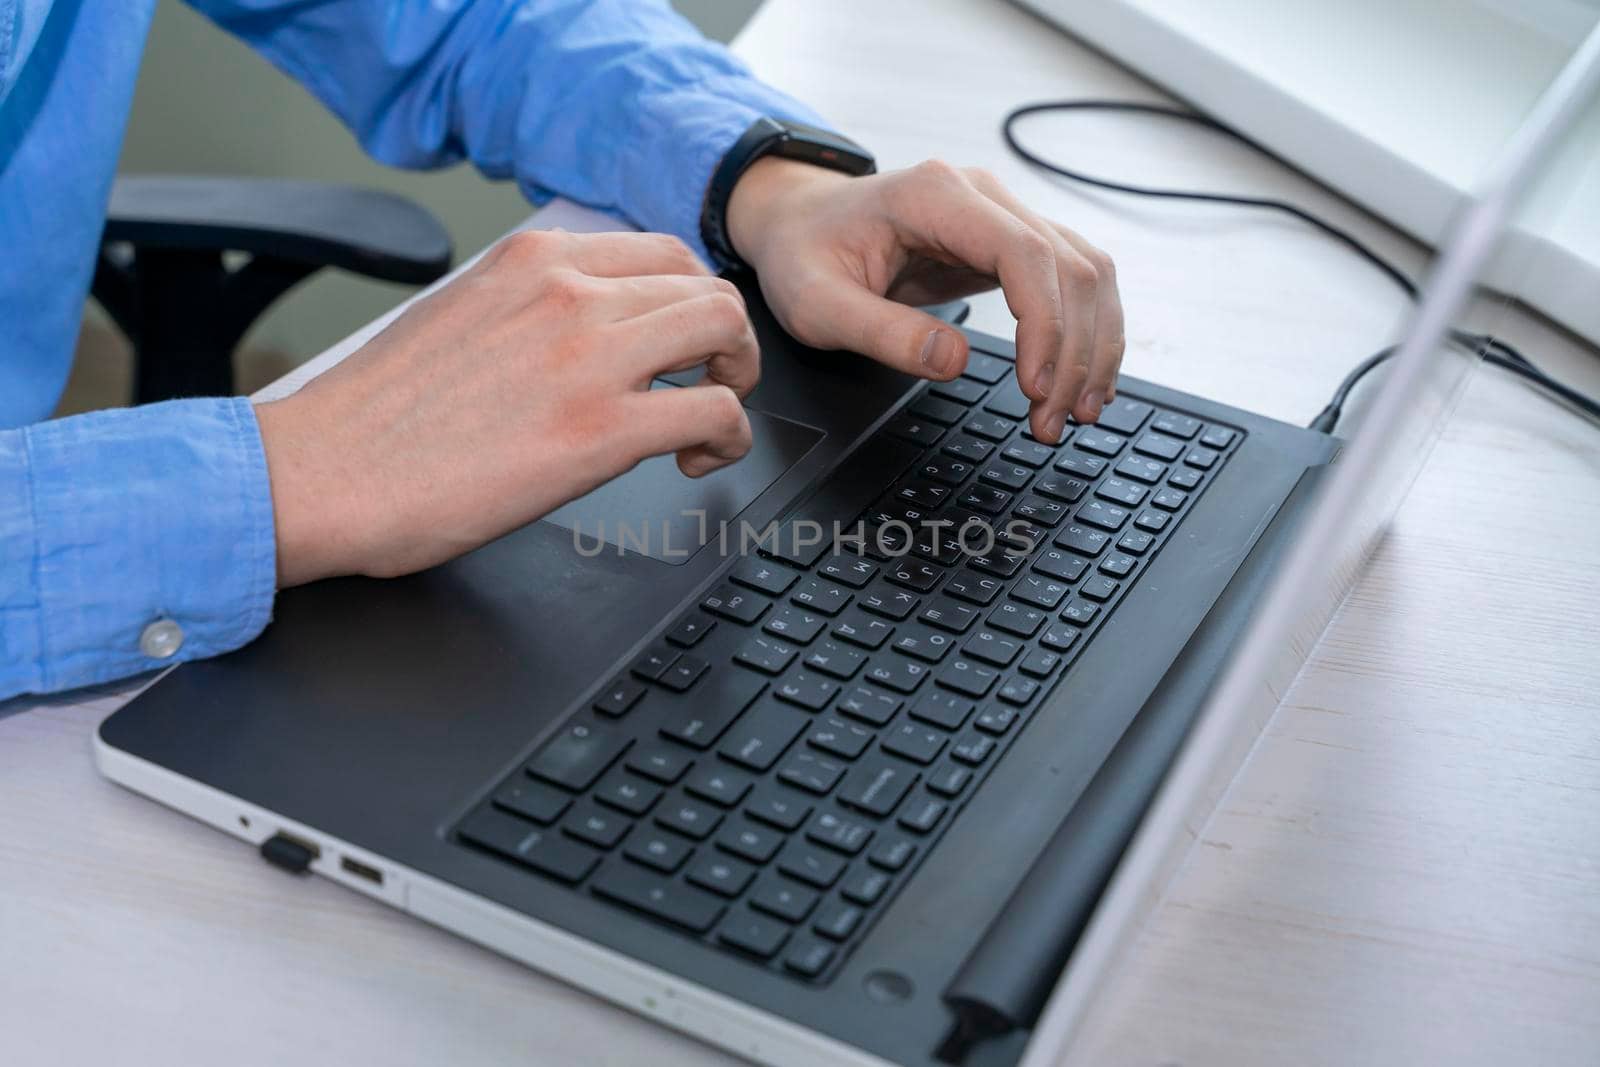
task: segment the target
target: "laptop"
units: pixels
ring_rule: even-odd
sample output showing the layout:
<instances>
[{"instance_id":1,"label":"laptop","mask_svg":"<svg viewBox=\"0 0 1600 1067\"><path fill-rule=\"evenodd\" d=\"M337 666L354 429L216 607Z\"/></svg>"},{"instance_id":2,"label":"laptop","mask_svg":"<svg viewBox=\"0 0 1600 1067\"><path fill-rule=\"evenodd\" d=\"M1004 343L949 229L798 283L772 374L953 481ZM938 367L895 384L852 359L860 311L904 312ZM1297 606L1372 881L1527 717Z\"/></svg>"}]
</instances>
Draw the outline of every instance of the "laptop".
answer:
<instances>
[{"instance_id":1,"label":"laptop","mask_svg":"<svg viewBox=\"0 0 1600 1067\"><path fill-rule=\"evenodd\" d=\"M1045 1064L1064 1055L1137 930L1392 514L1474 361L1442 346L1530 178L1600 84L1598 32L1529 115L1447 245L1386 384L1347 442L1129 377L1100 421L1049 447L1027 436L1009 340L972 332L968 372L953 383L920 383L858 357L798 347L747 293L763 352L764 381L748 401L756 445L747 460L694 484L657 461L453 563L401 580L333 579L280 594L274 626L246 649L175 669L99 728L95 756L106 776L252 844L273 864L330 878L651 1018L752 1059L773 1064Z\"/></svg>"}]
</instances>

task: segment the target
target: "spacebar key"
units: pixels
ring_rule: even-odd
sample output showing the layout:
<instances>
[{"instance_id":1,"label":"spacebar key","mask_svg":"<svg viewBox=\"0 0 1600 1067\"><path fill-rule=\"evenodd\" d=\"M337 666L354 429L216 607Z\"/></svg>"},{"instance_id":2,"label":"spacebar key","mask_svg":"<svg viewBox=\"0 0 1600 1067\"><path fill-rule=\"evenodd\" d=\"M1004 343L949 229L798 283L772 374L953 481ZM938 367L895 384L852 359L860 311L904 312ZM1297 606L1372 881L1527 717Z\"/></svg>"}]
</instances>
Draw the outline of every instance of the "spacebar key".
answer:
<instances>
[{"instance_id":1,"label":"spacebar key","mask_svg":"<svg viewBox=\"0 0 1600 1067\"><path fill-rule=\"evenodd\" d=\"M826 551L831 551L836 528L848 534L855 519L921 455L921 449L879 434L868 440L825 479L820 489L780 523L776 543L768 547L769 554L801 566L810 566Z\"/></svg>"},{"instance_id":2,"label":"spacebar key","mask_svg":"<svg viewBox=\"0 0 1600 1067\"><path fill-rule=\"evenodd\" d=\"M734 668L714 671L710 685L703 683L698 694L680 699L680 707L668 715L659 732L666 737L699 750L707 749L766 687L765 680L746 670Z\"/></svg>"},{"instance_id":3,"label":"spacebar key","mask_svg":"<svg viewBox=\"0 0 1600 1067\"><path fill-rule=\"evenodd\" d=\"M593 890L600 895L699 933L705 932L717 921L723 910L722 904L710 894L688 886L663 879L627 861L617 860L593 882Z\"/></svg>"}]
</instances>

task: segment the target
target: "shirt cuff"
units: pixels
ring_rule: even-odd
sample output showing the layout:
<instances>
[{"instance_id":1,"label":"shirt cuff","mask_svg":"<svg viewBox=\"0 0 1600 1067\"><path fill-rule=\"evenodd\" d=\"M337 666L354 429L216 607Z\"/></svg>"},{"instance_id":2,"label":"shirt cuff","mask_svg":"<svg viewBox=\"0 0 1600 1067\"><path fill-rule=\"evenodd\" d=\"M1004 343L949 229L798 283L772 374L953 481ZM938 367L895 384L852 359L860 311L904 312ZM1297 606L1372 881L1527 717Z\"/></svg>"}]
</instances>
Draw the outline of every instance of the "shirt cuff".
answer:
<instances>
[{"instance_id":1,"label":"shirt cuff","mask_svg":"<svg viewBox=\"0 0 1600 1067\"><path fill-rule=\"evenodd\" d=\"M0 444L0 653L0 692L52 692L97 683L235 649L258 636L270 619L276 581L276 548L270 484L253 406L244 398L175 401L132 409L99 412L36 424Z\"/></svg>"},{"instance_id":2,"label":"shirt cuff","mask_svg":"<svg viewBox=\"0 0 1600 1067\"><path fill-rule=\"evenodd\" d=\"M621 199L641 228L677 235L706 262L716 264L702 240L701 220L705 197L717 165L738 140L759 118L770 117L832 130L832 125L801 103L751 77L726 74L650 93L639 102L645 112L636 128L649 132L629 146L633 156L623 169L625 186Z\"/></svg>"}]
</instances>

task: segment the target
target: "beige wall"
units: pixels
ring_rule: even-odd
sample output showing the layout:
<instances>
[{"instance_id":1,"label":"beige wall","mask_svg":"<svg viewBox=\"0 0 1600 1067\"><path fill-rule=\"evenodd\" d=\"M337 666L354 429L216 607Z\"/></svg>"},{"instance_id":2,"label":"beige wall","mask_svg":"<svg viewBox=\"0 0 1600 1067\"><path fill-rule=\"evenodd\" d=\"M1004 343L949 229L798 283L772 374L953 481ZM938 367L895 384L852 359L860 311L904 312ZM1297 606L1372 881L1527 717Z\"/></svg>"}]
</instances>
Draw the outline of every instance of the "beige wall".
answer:
<instances>
[{"instance_id":1,"label":"beige wall","mask_svg":"<svg viewBox=\"0 0 1600 1067\"><path fill-rule=\"evenodd\" d=\"M513 185L488 182L465 164L443 172L409 173L385 168L368 160L341 125L296 84L177 0L161 0L148 46L121 162L123 172L188 172L287 176L370 185L403 193L433 210L452 231L458 255L477 249L517 222L529 208ZM388 307L409 290L325 272L293 291L263 318L245 346L276 351L292 359L312 355ZM700 0L676 5L711 35L726 40L748 19L760 0Z\"/></svg>"}]
</instances>

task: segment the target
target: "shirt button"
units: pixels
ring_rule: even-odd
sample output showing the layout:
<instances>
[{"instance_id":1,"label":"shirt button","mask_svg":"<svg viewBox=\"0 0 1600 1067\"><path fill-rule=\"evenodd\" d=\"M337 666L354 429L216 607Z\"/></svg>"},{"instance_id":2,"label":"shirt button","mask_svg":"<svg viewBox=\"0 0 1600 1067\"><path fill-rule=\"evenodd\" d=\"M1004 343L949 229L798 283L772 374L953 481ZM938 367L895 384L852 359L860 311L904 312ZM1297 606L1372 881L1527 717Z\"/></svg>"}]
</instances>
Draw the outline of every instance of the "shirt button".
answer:
<instances>
[{"instance_id":1,"label":"shirt button","mask_svg":"<svg viewBox=\"0 0 1600 1067\"><path fill-rule=\"evenodd\" d=\"M177 623L169 619L161 619L149 624L142 632L139 643L140 649L145 656L156 659L164 659L169 658L178 652L184 642L184 632Z\"/></svg>"}]
</instances>

